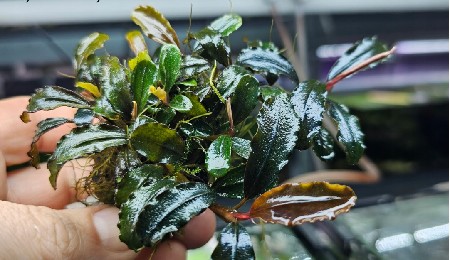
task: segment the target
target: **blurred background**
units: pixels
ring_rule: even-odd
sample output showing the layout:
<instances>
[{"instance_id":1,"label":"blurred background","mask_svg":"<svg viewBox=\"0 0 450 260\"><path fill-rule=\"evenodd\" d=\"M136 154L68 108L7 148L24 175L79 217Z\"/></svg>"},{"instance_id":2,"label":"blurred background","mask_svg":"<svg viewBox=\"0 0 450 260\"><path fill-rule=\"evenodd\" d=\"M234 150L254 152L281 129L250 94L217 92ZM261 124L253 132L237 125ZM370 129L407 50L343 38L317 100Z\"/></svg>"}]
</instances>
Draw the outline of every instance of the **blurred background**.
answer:
<instances>
[{"instance_id":1,"label":"blurred background","mask_svg":"<svg viewBox=\"0 0 450 260\"><path fill-rule=\"evenodd\" d=\"M445 0L384 0L370 1L348 0L255 0L233 1L191 0L154 1L86 0L69 1L45 0L0 0L0 98L31 94L37 88L47 85L56 85L74 89L73 79L65 76L73 74L72 59L74 48L80 39L94 31L104 32L111 36L105 47L110 54L125 58L132 56L123 35L129 30L138 28L130 20L130 12L139 4L152 4L168 18L181 39L185 37L191 23L191 31L197 31L218 16L231 11L243 16L243 26L231 36L231 50L239 50L252 40L272 41L282 49L287 41L294 46L300 69L299 74L302 79L325 79L328 71L340 55L356 41L375 35L390 46L397 46L394 58L372 70L363 72L338 84L333 90L332 97L347 105L359 118L365 137L367 158L376 164L377 178L371 181L346 180L359 197L356 208L333 222L310 224L291 229L267 225L250 225L259 259L448 259L448 247L449 109L449 3ZM307 151L293 154L292 159L285 172L285 178L301 177L306 173L328 169L357 169L346 164L342 153L336 150L337 158L325 165ZM208 259L215 242L214 238L204 247L190 253L190 259ZM295 87L280 79L280 84L289 89ZM156 49L157 44L149 41L150 48ZM284 32L284 42L279 32Z\"/></svg>"}]
</instances>

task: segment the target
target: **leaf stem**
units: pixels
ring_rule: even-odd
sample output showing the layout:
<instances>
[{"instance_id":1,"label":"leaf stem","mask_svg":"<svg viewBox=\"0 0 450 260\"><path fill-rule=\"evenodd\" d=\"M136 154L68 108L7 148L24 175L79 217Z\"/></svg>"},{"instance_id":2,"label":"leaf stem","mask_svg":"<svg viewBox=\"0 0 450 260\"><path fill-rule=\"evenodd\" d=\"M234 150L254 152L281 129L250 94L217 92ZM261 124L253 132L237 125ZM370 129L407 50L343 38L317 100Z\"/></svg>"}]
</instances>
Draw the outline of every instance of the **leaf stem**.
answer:
<instances>
[{"instance_id":1,"label":"leaf stem","mask_svg":"<svg viewBox=\"0 0 450 260\"><path fill-rule=\"evenodd\" d=\"M229 223L230 222L237 222L237 219L233 216L232 212L233 214L232 210L221 205L217 204L213 204L208 208L211 210L224 221Z\"/></svg>"},{"instance_id":2,"label":"leaf stem","mask_svg":"<svg viewBox=\"0 0 450 260\"><path fill-rule=\"evenodd\" d=\"M393 53L395 51L396 47L394 46L391 50L377 54L366 60L352 67L341 73L326 83L326 90L330 92L335 84L342 80L343 79L360 70L363 69L373 63L383 59L387 57Z\"/></svg>"},{"instance_id":3,"label":"leaf stem","mask_svg":"<svg viewBox=\"0 0 450 260\"><path fill-rule=\"evenodd\" d=\"M213 82L217 67L217 63L218 62L214 61L214 65L210 75L209 82L210 85L214 92L218 97L219 99L222 103L226 103L226 101L222 96L216 87L215 88L214 82Z\"/></svg>"},{"instance_id":4,"label":"leaf stem","mask_svg":"<svg viewBox=\"0 0 450 260\"><path fill-rule=\"evenodd\" d=\"M229 134L230 136L234 136L235 132L233 120L233 115L231 105L231 98L228 98L226 104L226 109L228 117L229 123L230 123Z\"/></svg>"}]
</instances>

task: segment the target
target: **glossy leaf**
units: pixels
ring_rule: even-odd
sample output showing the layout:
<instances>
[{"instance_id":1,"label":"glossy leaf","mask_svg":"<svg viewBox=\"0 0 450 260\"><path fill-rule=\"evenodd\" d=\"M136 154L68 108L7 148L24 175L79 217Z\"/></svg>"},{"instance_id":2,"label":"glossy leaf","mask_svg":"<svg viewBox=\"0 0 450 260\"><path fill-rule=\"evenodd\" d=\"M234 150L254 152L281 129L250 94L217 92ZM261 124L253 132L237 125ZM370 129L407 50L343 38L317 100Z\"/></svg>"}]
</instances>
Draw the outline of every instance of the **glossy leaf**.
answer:
<instances>
[{"instance_id":1,"label":"glossy leaf","mask_svg":"<svg viewBox=\"0 0 450 260\"><path fill-rule=\"evenodd\" d=\"M214 30L208 29L210 28L206 28L195 34L192 36L197 40L201 47L200 50L195 50L203 57L209 60L215 60L220 63L226 66L230 65L230 48L223 39L221 34Z\"/></svg>"},{"instance_id":2,"label":"glossy leaf","mask_svg":"<svg viewBox=\"0 0 450 260\"><path fill-rule=\"evenodd\" d=\"M204 138L213 135L213 129L207 124L201 121L197 122L189 123L185 122L180 124L179 128L181 132L185 135L189 137L197 137Z\"/></svg>"},{"instance_id":3,"label":"glossy leaf","mask_svg":"<svg viewBox=\"0 0 450 260\"><path fill-rule=\"evenodd\" d=\"M218 79L217 88L219 92L224 99L226 99L233 94L237 87L240 81L243 76L247 75L247 73L244 68L243 68L239 66L233 65L224 69L222 73L219 77Z\"/></svg>"},{"instance_id":4,"label":"glossy leaf","mask_svg":"<svg viewBox=\"0 0 450 260\"><path fill-rule=\"evenodd\" d=\"M214 200L214 194L206 184L197 182L192 183L181 183L170 189L166 190L155 197L155 199L145 207L143 212L139 216L136 226L137 235L142 238L143 244L150 247L153 246L162 239L173 232L177 231L185 225L188 221L202 212L212 204Z\"/></svg>"},{"instance_id":5,"label":"glossy leaf","mask_svg":"<svg viewBox=\"0 0 450 260\"><path fill-rule=\"evenodd\" d=\"M161 44L175 44L176 46L180 46L179 40L177 35L167 19L159 12L151 6L140 6L133 11L131 18L137 25L141 27L142 31L150 38L155 41Z\"/></svg>"},{"instance_id":6,"label":"glossy leaf","mask_svg":"<svg viewBox=\"0 0 450 260\"><path fill-rule=\"evenodd\" d=\"M97 87L98 88L99 88L98 83L98 78L100 74L102 69L102 65L104 61L105 57L101 57L94 55L90 55L80 66L77 70L76 72L76 76L75 81L78 82L84 82L91 83ZM101 93L98 95L101 96Z\"/></svg>"},{"instance_id":7,"label":"glossy leaf","mask_svg":"<svg viewBox=\"0 0 450 260\"><path fill-rule=\"evenodd\" d=\"M240 79L233 96L231 100L231 104L233 116L234 124L236 125L243 121L248 117L258 104L259 102L258 98L259 94L259 84L258 80L254 77L250 75L245 75Z\"/></svg>"},{"instance_id":8,"label":"glossy leaf","mask_svg":"<svg viewBox=\"0 0 450 260\"><path fill-rule=\"evenodd\" d=\"M233 32L240 28L242 24L242 19L239 15L235 14L227 14L220 17L218 18L212 22L209 26L209 28L218 32L224 37L228 36Z\"/></svg>"},{"instance_id":9,"label":"glossy leaf","mask_svg":"<svg viewBox=\"0 0 450 260\"><path fill-rule=\"evenodd\" d=\"M335 157L334 146L334 140L332 136L326 129L322 128L319 132L313 139L313 150L315 153L320 159L325 161L330 160Z\"/></svg>"},{"instance_id":10,"label":"glossy leaf","mask_svg":"<svg viewBox=\"0 0 450 260\"><path fill-rule=\"evenodd\" d=\"M37 146L37 142L43 134L64 124L71 122L72 121L66 118L48 118L41 121L37 124L37 128L31 144L31 148L29 152L27 153L30 158L31 158L30 162L33 167L38 168L39 168L40 159L39 152Z\"/></svg>"},{"instance_id":11,"label":"glossy leaf","mask_svg":"<svg viewBox=\"0 0 450 260\"><path fill-rule=\"evenodd\" d=\"M237 153L237 154L243 158L248 159L250 155L252 150L251 145L251 141L249 141L249 140L237 137L232 137L232 150Z\"/></svg>"},{"instance_id":12,"label":"glossy leaf","mask_svg":"<svg viewBox=\"0 0 450 260\"><path fill-rule=\"evenodd\" d=\"M129 248L136 251L144 246L142 239L137 233L136 227L138 220L138 218L144 210L147 205L152 204L156 204L155 198L159 195L174 187L176 183L172 180L168 179L161 179L163 180L153 181L129 194L128 199L125 203L123 203L120 209L118 226L120 230L120 240L127 244Z\"/></svg>"},{"instance_id":13,"label":"glossy leaf","mask_svg":"<svg viewBox=\"0 0 450 260\"><path fill-rule=\"evenodd\" d=\"M312 183L284 184L268 191L256 199L252 205L248 215L251 218L256 218L261 219L266 222L282 224L287 226L298 225L307 222L311 222L327 220L332 220L338 215L342 213L348 212L351 207L355 205L356 197L352 189L347 186L336 184L330 184L326 182L313 182Z\"/></svg>"},{"instance_id":14,"label":"glossy leaf","mask_svg":"<svg viewBox=\"0 0 450 260\"><path fill-rule=\"evenodd\" d=\"M297 138L297 132L299 128L299 120L294 114L288 95L285 94L277 96L272 102L265 103L258 117L258 130L251 143L252 151L248 160L246 169L244 187L246 198L250 199L258 195L275 186L278 179L278 175L281 169L287 164L289 156L295 146Z\"/></svg>"},{"instance_id":15,"label":"glossy leaf","mask_svg":"<svg viewBox=\"0 0 450 260\"><path fill-rule=\"evenodd\" d=\"M235 260L239 260L243 259L250 260L255 259L255 254L252 243L251 238L244 226L243 226L238 223L228 223L222 230L219 235L218 242L219 242L217 246L213 252L211 258L213 260L222 260L226 259Z\"/></svg>"},{"instance_id":16,"label":"glossy leaf","mask_svg":"<svg viewBox=\"0 0 450 260\"><path fill-rule=\"evenodd\" d=\"M301 150L304 150L310 147L312 143L312 139L319 133L322 125L323 113L325 110L325 105L327 93L325 84L315 80L311 80L309 81L301 82L293 92L291 100L296 116L300 119L300 127L298 135L297 148Z\"/></svg>"},{"instance_id":17,"label":"glossy leaf","mask_svg":"<svg viewBox=\"0 0 450 260\"><path fill-rule=\"evenodd\" d=\"M158 69L159 74L158 78L163 84L164 90L168 93L176 81L180 73L181 61L181 54L179 49L175 45L167 44L162 46L159 58L159 71Z\"/></svg>"},{"instance_id":18,"label":"glossy leaf","mask_svg":"<svg viewBox=\"0 0 450 260\"><path fill-rule=\"evenodd\" d=\"M136 101L138 109L137 112L139 114L145 109L150 93L149 89L154 83L157 79L157 66L150 61L144 60L139 62L133 71L131 85L134 97L134 101Z\"/></svg>"},{"instance_id":19,"label":"glossy leaf","mask_svg":"<svg viewBox=\"0 0 450 260\"><path fill-rule=\"evenodd\" d=\"M84 157L93 153L100 152L107 148L120 146L126 144L127 140L125 132L121 129L108 125L97 125L89 127L74 129L71 133L64 136L58 143L54 152L50 157L48 161L47 167L51 173L50 178L50 182L55 189L58 173L65 163L71 160Z\"/></svg>"},{"instance_id":20,"label":"glossy leaf","mask_svg":"<svg viewBox=\"0 0 450 260\"><path fill-rule=\"evenodd\" d=\"M127 32L127 33L125 37L128 42L129 45L134 54L137 55L142 52L147 51L147 46L144 38L140 31L134 30Z\"/></svg>"},{"instance_id":21,"label":"glossy leaf","mask_svg":"<svg viewBox=\"0 0 450 260\"><path fill-rule=\"evenodd\" d=\"M184 79L188 79L208 70L209 70L210 67L208 61L202 58L194 56L188 55L183 58L183 59L180 70L181 70L180 76Z\"/></svg>"},{"instance_id":22,"label":"glossy leaf","mask_svg":"<svg viewBox=\"0 0 450 260\"><path fill-rule=\"evenodd\" d=\"M264 101L268 101L266 100L272 99L281 94L288 93L284 89L278 86L263 86L265 87L260 87L260 93L263 100Z\"/></svg>"},{"instance_id":23,"label":"glossy leaf","mask_svg":"<svg viewBox=\"0 0 450 260\"><path fill-rule=\"evenodd\" d=\"M289 77L294 83L298 84L298 78L296 73L291 63L277 52L270 49L263 48L259 47L250 47L252 48L243 49L237 58L237 64L242 66L247 67L256 72L262 72L271 73L277 75L283 74Z\"/></svg>"},{"instance_id":24,"label":"glossy leaf","mask_svg":"<svg viewBox=\"0 0 450 260\"><path fill-rule=\"evenodd\" d=\"M95 32L81 40L76 48L75 55L76 65L76 69L80 68L81 64L92 54L98 49L103 47L105 41L106 42L109 38L110 37L106 34Z\"/></svg>"},{"instance_id":25,"label":"glossy leaf","mask_svg":"<svg viewBox=\"0 0 450 260\"><path fill-rule=\"evenodd\" d=\"M88 125L92 123L92 121L94 118L94 112L90 109L78 109L75 115L73 120L75 124L79 127L84 125Z\"/></svg>"},{"instance_id":26,"label":"glossy leaf","mask_svg":"<svg viewBox=\"0 0 450 260\"><path fill-rule=\"evenodd\" d=\"M152 60L147 50L145 50L140 52L139 52L136 57L133 58L128 61L128 67L129 67L131 71L133 71L137 65L139 63L143 61L152 61Z\"/></svg>"},{"instance_id":27,"label":"glossy leaf","mask_svg":"<svg viewBox=\"0 0 450 260\"><path fill-rule=\"evenodd\" d=\"M130 194L136 190L142 185L147 182L152 182L163 178L164 171L162 166L151 164L146 164L138 168L132 169L131 171L127 172L125 176L120 180L117 192L115 198L117 205L120 205L128 200Z\"/></svg>"},{"instance_id":28,"label":"glossy leaf","mask_svg":"<svg viewBox=\"0 0 450 260\"><path fill-rule=\"evenodd\" d=\"M182 113L186 113L190 111L193 107L193 105L188 97L187 97L183 95L177 95L173 97L173 98L170 102L170 107L177 111L178 111Z\"/></svg>"},{"instance_id":29,"label":"glossy leaf","mask_svg":"<svg viewBox=\"0 0 450 260\"><path fill-rule=\"evenodd\" d=\"M76 108L89 108L89 103L83 97L72 91L61 87L52 86L39 89L37 89L35 93L31 97L27 106L27 112L35 112L41 110L52 110L64 106Z\"/></svg>"},{"instance_id":30,"label":"glossy leaf","mask_svg":"<svg viewBox=\"0 0 450 260\"><path fill-rule=\"evenodd\" d=\"M220 177L225 175L230 167L232 140L230 136L226 135L221 135L215 140L211 143L207 151L206 156L205 162L207 170L210 175L214 177Z\"/></svg>"},{"instance_id":31,"label":"glossy leaf","mask_svg":"<svg viewBox=\"0 0 450 260\"><path fill-rule=\"evenodd\" d=\"M235 168L230 169L228 173L224 176L219 178L213 183L212 187L217 194L222 197L231 198L242 199L244 196L244 181L245 165L242 165Z\"/></svg>"},{"instance_id":32,"label":"glossy leaf","mask_svg":"<svg viewBox=\"0 0 450 260\"><path fill-rule=\"evenodd\" d=\"M378 41L376 37L370 38L365 38L361 41L356 42L353 46L344 53L336 62L331 69L328 75L327 80L328 81L334 78L341 73L352 67L357 65L372 57L380 53L385 52L388 50L386 45ZM386 59L382 60L371 64L367 68L371 68L377 65Z\"/></svg>"},{"instance_id":33,"label":"glossy leaf","mask_svg":"<svg viewBox=\"0 0 450 260\"><path fill-rule=\"evenodd\" d=\"M144 115L140 115L142 116L137 117L135 121L129 126L129 131L130 133L135 131L137 127L150 123L154 123L158 122L154 119L150 117Z\"/></svg>"},{"instance_id":34,"label":"glossy leaf","mask_svg":"<svg viewBox=\"0 0 450 260\"><path fill-rule=\"evenodd\" d=\"M186 113L191 116L196 116L203 115L207 113L207 111L203 105L200 101L198 96L191 92L186 92L185 95L190 101L192 105L192 108Z\"/></svg>"},{"instance_id":35,"label":"glossy leaf","mask_svg":"<svg viewBox=\"0 0 450 260\"><path fill-rule=\"evenodd\" d=\"M330 101L330 108L329 113L330 117L334 120L338 127L337 140L344 146L347 160L350 164L356 164L359 160L363 154L365 147L363 140L364 135L360 128L359 121L357 117L350 114L348 108L344 105L335 103Z\"/></svg>"},{"instance_id":36,"label":"glossy leaf","mask_svg":"<svg viewBox=\"0 0 450 260\"><path fill-rule=\"evenodd\" d=\"M175 130L171 129L164 125L159 123L148 123L137 128L131 135L131 144L137 152L143 156L147 157L150 161L155 162L167 163L174 162L178 162L183 158L184 152L184 143L182 138L177 134Z\"/></svg>"},{"instance_id":37,"label":"glossy leaf","mask_svg":"<svg viewBox=\"0 0 450 260\"><path fill-rule=\"evenodd\" d=\"M167 107L159 110L156 114L154 118L156 119L156 121L166 125L169 125L172 121L176 115L176 111L173 109L169 107Z\"/></svg>"}]
</instances>

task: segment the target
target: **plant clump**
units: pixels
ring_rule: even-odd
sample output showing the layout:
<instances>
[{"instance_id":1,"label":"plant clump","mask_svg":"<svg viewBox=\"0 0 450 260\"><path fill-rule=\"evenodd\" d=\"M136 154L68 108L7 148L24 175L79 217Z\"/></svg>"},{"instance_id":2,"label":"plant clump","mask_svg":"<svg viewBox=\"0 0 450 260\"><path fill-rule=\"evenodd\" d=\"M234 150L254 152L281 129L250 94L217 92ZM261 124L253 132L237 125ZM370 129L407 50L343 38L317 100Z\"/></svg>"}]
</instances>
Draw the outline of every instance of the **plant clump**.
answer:
<instances>
[{"instance_id":1,"label":"plant clump","mask_svg":"<svg viewBox=\"0 0 450 260\"><path fill-rule=\"evenodd\" d=\"M35 92L22 116L25 123L29 113L66 106L78 109L73 119L51 117L40 122L29 153L32 165L38 166L40 156L35 143L43 133L64 124L73 123L77 126L59 141L47 164L50 174L50 183L56 189L58 173L65 163L78 158L88 158L92 173L80 181L77 188L95 196L102 202L120 207L120 239L134 250L156 246L161 241L180 229L192 218L208 208L229 223L221 232L219 244L212 255L212 259L254 259L254 254L248 234L241 221L253 219L290 226L310 222L334 219L338 214L346 212L354 205L356 197L351 188L343 185L320 182L285 184L278 186L278 176L294 149L304 150L311 148L323 161L332 159L336 141L343 148L349 163L357 163L364 150L363 137L357 118L350 114L348 108L329 99L328 94L338 81L385 60L392 53L375 38L367 38L355 44L333 66L326 82L311 80L300 82L292 65L271 42L251 42L233 60L227 38L242 25L242 18L236 14L226 14L198 32L190 33L184 43L188 45L189 53L183 53L178 36L164 16L151 6L140 6L132 14L132 19L143 31L129 31L125 37L135 56L124 61L108 54L96 54L108 39L106 34L95 32L81 40L75 52L76 91L54 86L47 86ZM291 93L277 85L277 79L282 75L290 79L297 87ZM338 129L337 135L332 135L321 123L325 116L330 117ZM235 207L230 208L217 204L220 197L240 199ZM149 52L144 35L157 42L159 46L153 54ZM255 199L249 212L238 211L245 202Z\"/></svg>"}]
</instances>

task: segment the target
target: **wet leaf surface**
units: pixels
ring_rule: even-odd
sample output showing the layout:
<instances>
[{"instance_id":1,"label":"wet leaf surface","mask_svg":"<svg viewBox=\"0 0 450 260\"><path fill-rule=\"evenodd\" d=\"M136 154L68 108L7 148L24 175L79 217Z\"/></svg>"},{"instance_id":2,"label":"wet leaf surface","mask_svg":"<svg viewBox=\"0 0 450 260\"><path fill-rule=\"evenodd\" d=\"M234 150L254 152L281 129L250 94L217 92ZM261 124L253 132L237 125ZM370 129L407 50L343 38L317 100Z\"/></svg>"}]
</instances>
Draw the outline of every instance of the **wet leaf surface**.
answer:
<instances>
[{"instance_id":1,"label":"wet leaf surface","mask_svg":"<svg viewBox=\"0 0 450 260\"><path fill-rule=\"evenodd\" d=\"M237 137L232 137L232 150L237 154L243 158L248 159L250 155L252 150L251 145L251 141L249 140Z\"/></svg>"},{"instance_id":2,"label":"wet leaf surface","mask_svg":"<svg viewBox=\"0 0 450 260\"><path fill-rule=\"evenodd\" d=\"M315 153L321 160L326 161L333 159L335 155L334 148L334 140L332 136L326 129L322 128L319 132L313 139L313 150Z\"/></svg>"},{"instance_id":3,"label":"wet leaf surface","mask_svg":"<svg viewBox=\"0 0 450 260\"><path fill-rule=\"evenodd\" d=\"M239 260L243 259L250 260L255 259L255 255L252 243L251 238L244 226L243 226L238 223L229 223L220 233L218 238L219 242L217 246L213 252L211 259L216 260L222 260L226 259L235 260Z\"/></svg>"},{"instance_id":4,"label":"wet leaf surface","mask_svg":"<svg viewBox=\"0 0 450 260\"><path fill-rule=\"evenodd\" d=\"M91 124L91 123L94 118L94 112L90 109L78 109L75 115L74 116L74 122L78 127Z\"/></svg>"},{"instance_id":5,"label":"wet leaf surface","mask_svg":"<svg viewBox=\"0 0 450 260\"><path fill-rule=\"evenodd\" d=\"M92 54L98 49L103 47L105 41L106 42L109 38L110 37L106 34L95 32L81 40L76 48L75 55L76 65L76 69L80 67L83 62Z\"/></svg>"},{"instance_id":6,"label":"wet leaf surface","mask_svg":"<svg viewBox=\"0 0 450 260\"><path fill-rule=\"evenodd\" d=\"M218 32L224 37L228 36L233 32L240 28L242 24L242 19L239 15L235 14L227 14L218 18L212 22L209 26L209 28Z\"/></svg>"},{"instance_id":7,"label":"wet leaf surface","mask_svg":"<svg viewBox=\"0 0 450 260\"><path fill-rule=\"evenodd\" d=\"M192 108L186 113L189 115L194 117L195 116L203 115L208 112L200 101L198 96L191 92L186 92L185 95L190 101L192 105Z\"/></svg>"},{"instance_id":8,"label":"wet leaf surface","mask_svg":"<svg viewBox=\"0 0 450 260\"><path fill-rule=\"evenodd\" d=\"M195 51L201 56L209 60L215 60L221 64L227 66L230 64L230 48L223 39L220 33L214 30L208 29L210 28L206 28L195 34L192 36L197 40L201 47Z\"/></svg>"},{"instance_id":9,"label":"wet leaf surface","mask_svg":"<svg viewBox=\"0 0 450 260\"><path fill-rule=\"evenodd\" d=\"M138 127L131 135L131 144L138 153L148 158L152 162L162 162L160 163L178 162L183 158L184 152L184 143L182 138L177 134L175 130L169 128L165 125L158 123L149 123Z\"/></svg>"},{"instance_id":10,"label":"wet leaf surface","mask_svg":"<svg viewBox=\"0 0 450 260\"><path fill-rule=\"evenodd\" d=\"M388 49L386 45L378 41L376 37L370 38L365 38L361 41L357 42L338 59L331 69L328 75L327 80L328 81L334 78L341 73L352 67L357 65L377 54L387 51ZM380 61L373 63L366 68L372 68L387 59L384 59Z\"/></svg>"},{"instance_id":11,"label":"wet leaf surface","mask_svg":"<svg viewBox=\"0 0 450 260\"><path fill-rule=\"evenodd\" d=\"M110 125L97 125L93 126L74 129L71 133L66 135L58 142L57 147L54 152L50 157L48 161L47 167L51 173L50 178L50 182L55 189L58 173L64 164L68 161L86 156L95 153L100 152L107 148L120 146L126 144L127 140L125 132L121 129Z\"/></svg>"},{"instance_id":12,"label":"wet leaf surface","mask_svg":"<svg viewBox=\"0 0 450 260\"><path fill-rule=\"evenodd\" d=\"M41 110L52 110L64 106L76 108L88 108L89 104L83 97L76 93L70 90L60 87L54 86L51 86L40 89L37 89L35 93L31 97L27 106L27 112L35 112Z\"/></svg>"},{"instance_id":13,"label":"wet leaf surface","mask_svg":"<svg viewBox=\"0 0 450 260\"><path fill-rule=\"evenodd\" d=\"M177 35L175 31L172 27L167 19L159 12L151 6L140 6L134 10L131 17L134 22L141 27L142 31L150 38L155 41L161 44L165 44L166 43L171 44L175 44L176 46L180 46L179 40Z\"/></svg>"},{"instance_id":14,"label":"wet leaf surface","mask_svg":"<svg viewBox=\"0 0 450 260\"><path fill-rule=\"evenodd\" d=\"M286 93L288 93L284 89L278 86L263 86L265 87L260 87L260 93L263 100L264 101L268 101L266 100L272 99L281 94Z\"/></svg>"},{"instance_id":15,"label":"wet leaf surface","mask_svg":"<svg viewBox=\"0 0 450 260\"><path fill-rule=\"evenodd\" d=\"M152 62L147 60L142 60L144 61L139 62L133 71L131 83L131 88L133 92L134 97L134 101L136 101L138 109L137 113L139 114L145 109L150 93L149 89L151 85L152 85L156 82L158 73L156 65Z\"/></svg>"},{"instance_id":16,"label":"wet leaf surface","mask_svg":"<svg viewBox=\"0 0 450 260\"><path fill-rule=\"evenodd\" d=\"M240 66L233 65L224 69L222 73L219 77L218 79L217 88L219 92L224 99L226 99L233 94L237 87L242 77L243 77L248 74L247 73L244 68Z\"/></svg>"},{"instance_id":17,"label":"wet leaf surface","mask_svg":"<svg viewBox=\"0 0 450 260\"><path fill-rule=\"evenodd\" d=\"M327 220L333 220L337 215L347 212L355 203L356 197L352 189L347 186L336 184L330 184L326 182L313 182L311 183L285 184L268 191L256 199L252 205L249 214L250 218L260 218L266 222L282 224L287 226L298 225L307 222L311 222Z\"/></svg>"},{"instance_id":18,"label":"wet leaf surface","mask_svg":"<svg viewBox=\"0 0 450 260\"><path fill-rule=\"evenodd\" d=\"M136 226L137 235L142 239L144 245L149 246L153 246L162 239L168 235L179 230L192 218L198 215L211 205L214 201L214 194L206 184L197 182L195 183L181 183L170 189L165 190L156 196L151 202L147 204L143 211L139 216Z\"/></svg>"},{"instance_id":19,"label":"wet leaf surface","mask_svg":"<svg viewBox=\"0 0 450 260\"><path fill-rule=\"evenodd\" d=\"M197 137L204 138L213 135L213 129L206 123L201 121L197 121L199 122L189 123L185 122L180 124L179 128L182 133L188 137Z\"/></svg>"},{"instance_id":20,"label":"wet leaf surface","mask_svg":"<svg viewBox=\"0 0 450 260\"><path fill-rule=\"evenodd\" d=\"M259 94L259 84L258 80L254 77L250 75L245 75L240 79L233 96L231 100L231 104L233 115L234 124L236 125L240 123L248 117L252 112L255 108L259 102L258 98Z\"/></svg>"},{"instance_id":21,"label":"wet leaf surface","mask_svg":"<svg viewBox=\"0 0 450 260\"><path fill-rule=\"evenodd\" d=\"M226 135L221 135L215 140L211 143L207 151L206 156L205 162L207 170L210 175L214 177L220 177L225 175L230 167L232 140L230 136Z\"/></svg>"},{"instance_id":22,"label":"wet leaf surface","mask_svg":"<svg viewBox=\"0 0 450 260\"><path fill-rule=\"evenodd\" d=\"M171 44L167 44L162 46L159 58L159 68L158 73L159 71L158 79L163 83L164 89L168 93L177 80L180 73L181 61L181 54L179 48Z\"/></svg>"},{"instance_id":23,"label":"wet leaf surface","mask_svg":"<svg viewBox=\"0 0 450 260\"><path fill-rule=\"evenodd\" d=\"M183 59L180 70L182 70L180 74L182 78L187 79L206 71L210 68L208 61L200 57L193 56L189 55L188 55L183 58Z\"/></svg>"},{"instance_id":24,"label":"wet leaf surface","mask_svg":"<svg viewBox=\"0 0 450 260\"><path fill-rule=\"evenodd\" d=\"M147 51L147 45L143 36L140 31L134 30L133 31L129 31L125 36L126 40L127 40L131 50L132 50L135 55L137 55L142 52Z\"/></svg>"},{"instance_id":25,"label":"wet leaf surface","mask_svg":"<svg viewBox=\"0 0 450 260\"><path fill-rule=\"evenodd\" d=\"M364 135L360 128L359 121L357 117L350 114L348 108L344 105L329 101L330 103L329 116L334 120L338 127L337 140L345 147L344 151L345 151L348 163L352 164L356 164L364 153L365 147L363 140Z\"/></svg>"},{"instance_id":26,"label":"wet leaf surface","mask_svg":"<svg viewBox=\"0 0 450 260\"><path fill-rule=\"evenodd\" d=\"M182 113L186 113L190 111L193 107L193 105L188 97L187 97L183 95L177 95L173 97L173 98L170 102L170 104L169 104L171 108Z\"/></svg>"},{"instance_id":27,"label":"wet leaf surface","mask_svg":"<svg viewBox=\"0 0 450 260\"><path fill-rule=\"evenodd\" d=\"M228 173L224 176L219 178L213 183L212 187L217 194L222 197L231 198L242 199L244 196L244 181L245 165L242 165L235 168L230 169Z\"/></svg>"},{"instance_id":28,"label":"wet leaf surface","mask_svg":"<svg viewBox=\"0 0 450 260\"><path fill-rule=\"evenodd\" d=\"M312 145L312 140L319 132L322 125L323 113L325 110L325 105L327 93L325 84L315 80L309 80L311 81L301 82L292 94L291 101L296 115L300 121L300 128L298 135L297 148L301 150L307 149Z\"/></svg>"},{"instance_id":29,"label":"wet leaf surface","mask_svg":"<svg viewBox=\"0 0 450 260\"><path fill-rule=\"evenodd\" d=\"M275 186L278 179L278 175L281 169L287 164L289 156L295 146L297 138L297 132L299 128L299 120L294 114L288 95L285 94L277 96L272 102L264 105L258 117L258 130L251 143L252 151L248 160L246 169L244 187L246 198L250 199L258 195Z\"/></svg>"}]
</instances>

